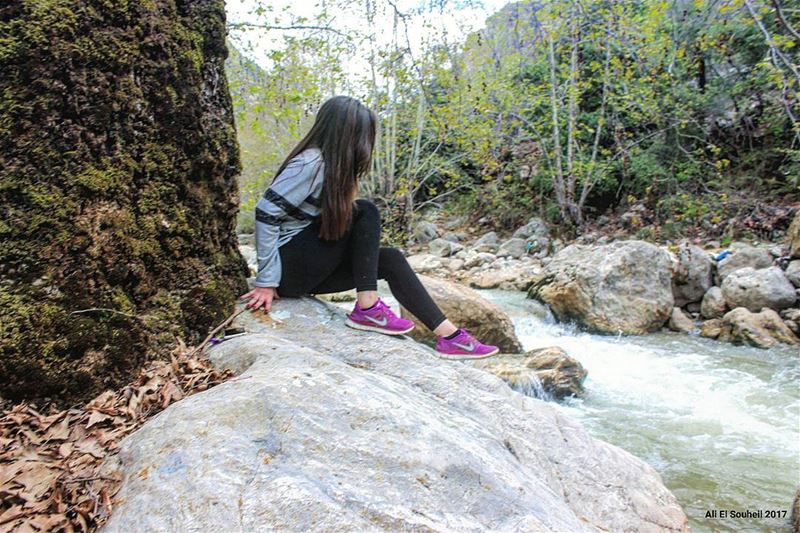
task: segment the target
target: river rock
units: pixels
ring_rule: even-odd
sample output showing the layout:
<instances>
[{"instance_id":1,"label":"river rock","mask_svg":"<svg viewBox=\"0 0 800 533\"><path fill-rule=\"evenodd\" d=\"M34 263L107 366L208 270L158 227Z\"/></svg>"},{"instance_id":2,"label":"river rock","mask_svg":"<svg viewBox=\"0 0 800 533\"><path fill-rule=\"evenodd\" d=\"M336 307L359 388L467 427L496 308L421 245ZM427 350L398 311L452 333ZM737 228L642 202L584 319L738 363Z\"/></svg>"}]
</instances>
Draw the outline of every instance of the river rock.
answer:
<instances>
[{"instance_id":1,"label":"river rock","mask_svg":"<svg viewBox=\"0 0 800 533\"><path fill-rule=\"evenodd\" d=\"M722 341L737 344L745 344L761 348L769 348L779 343L794 345L800 343L800 341L781 319L777 312L766 308L757 314L743 307L738 307L727 313L722 320L722 329L718 338Z\"/></svg>"},{"instance_id":2,"label":"river rock","mask_svg":"<svg viewBox=\"0 0 800 533\"><path fill-rule=\"evenodd\" d=\"M669 329L677 332L688 333L696 330L694 322L690 317L686 315L680 307L674 307L671 314L668 324Z\"/></svg>"},{"instance_id":3,"label":"river rock","mask_svg":"<svg viewBox=\"0 0 800 533\"><path fill-rule=\"evenodd\" d=\"M743 243L737 243L731 246L731 254L720 261L717 266L717 272L720 284L730 273L743 268L749 267L755 269L760 269L770 267L773 263L773 259L769 251L761 248L757 248Z\"/></svg>"},{"instance_id":4,"label":"river rock","mask_svg":"<svg viewBox=\"0 0 800 533\"><path fill-rule=\"evenodd\" d=\"M497 258L494 254L486 252L477 253L470 251L465 259L465 268L470 268L494 262Z\"/></svg>"},{"instance_id":5,"label":"river rock","mask_svg":"<svg viewBox=\"0 0 800 533\"><path fill-rule=\"evenodd\" d=\"M497 252L499 245L499 240L496 232L490 231L479 238L472 244L472 249L477 252L485 252L493 254Z\"/></svg>"},{"instance_id":6,"label":"river rock","mask_svg":"<svg viewBox=\"0 0 800 533\"><path fill-rule=\"evenodd\" d=\"M722 291L719 287L713 286L708 289L702 300L700 312L703 317L707 319L720 318L725 314L727 307Z\"/></svg>"},{"instance_id":7,"label":"river rock","mask_svg":"<svg viewBox=\"0 0 800 533\"><path fill-rule=\"evenodd\" d=\"M700 332L701 336L714 339L718 338L722 330L723 323L721 318L715 318L706 321L702 324Z\"/></svg>"},{"instance_id":8,"label":"river rock","mask_svg":"<svg viewBox=\"0 0 800 533\"><path fill-rule=\"evenodd\" d=\"M525 264L512 267L503 268L492 270L481 271L469 277L467 281L471 287L481 289L488 289L499 288L507 290L527 290L531 284L533 279L540 273L541 269L535 265Z\"/></svg>"},{"instance_id":9,"label":"river rock","mask_svg":"<svg viewBox=\"0 0 800 533\"><path fill-rule=\"evenodd\" d=\"M722 283L721 290L726 301L731 308L744 307L753 312L757 312L764 308L769 308L778 310L792 307L797 299L795 289L779 267L756 269L745 267L729 274Z\"/></svg>"},{"instance_id":10,"label":"river rock","mask_svg":"<svg viewBox=\"0 0 800 533\"><path fill-rule=\"evenodd\" d=\"M795 214L792 222L789 228L787 236L788 237L789 253L790 257L796 258L800 259L800 209L798 209Z\"/></svg>"},{"instance_id":11,"label":"river rock","mask_svg":"<svg viewBox=\"0 0 800 533\"><path fill-rule=\"evenodd\" d=\"M571 245L555 255L533 282L528 295L549 304L555 316L562 321L573 320L589 329L601 332L639 334L659 330L670 317L674 303L672 291L672 261L668 252L645 241L616 241L603 246Z\"/></svg>"},{"instance_id":12,"label":"river rock","mask_svg":"<svg viewBox=\"0 0 800 533\"><path fill-rule=\"evenodd\" d=\"M526 254L526 244L525 240L518 238L511 238L502 243L499 248L497 254L499 256L509 256L517 259Z\"/></svg>"},{"instance_id":13,"label":"river rock","mask_svg":"<svg viewBox=\"0 0 800 533\"><path fill-rule=\"evenodd\" d=\"M520 227L513 233L512 237L527 240L541 239L549 237L549 226L541 218L533 217L524 225Z\"/></svg>"},{"instance_id":14,"label":"river rock","mask_svg":"<svg viewBox=\"0 0 800 533\"><path fill-rule=\"evenodd\" d=\"M210 358L219 366L245 369L237 378L169 406L121 442L120 452L105 465L103 472L120 471L123 479L106 531L506 531L688 531L686 517L653 468L623 450L591 437L579 424L565 417L552 405L514 392L498 377L468 365L438 360L428 348L405 338L394 338L345 328L343 311L311 299L281 299L275 303L271 321L262 313L241 315L235 322L252 333L209 349Z\"/></svg>"},{"instance_id":15,"label":"river rock","mask_svg":"<svg viewBox=\"0 0 800 533\"><path fill-rule=\"evenodd\" d=\"M562 348L553 346L531 350L523 354L501 354L497 356L471 362L472 366L488 371L504 380L514 389L529 395L545 399L553 398L560 399L569 396L579 396L584 392L583 383L587 375L586 370L577 360L569 356Z\"/></svg>"},{"instance_id":16,"label":"river rock","mask_svg":"<svg viewBox=\"0 0 800 533\"><path fill-rule=\"evenodd\" d=\"M467 234L463 232L447 231L442 236L443 239L454 242L461 242L467 239Z\"/></svg>"},{"instance_id":17,"label":"river rock","mask_svg":"<svg viewBox=\"0 0 800 533\"><path fill-rule=\"evenodd\" d=\"M461 244L440 238L437 238L429 243L429 250L432 255L440 257L448 257L465 248Z\"/></svg>"},{"instance_id":18,"label":"river rock","mask_svg":"<svg viewBox=\"0 0 800 533\"><path fill-rule=\"evenodd\" d=\"M514 331L513 323L505 312L472 289L453 282L421 275L420 279L436 303L450 320L458 327L466 328L482 342L498 346L504 353L521 353L522 347ZM413 320L417 326L409 335L419 340L436 341L436 337L427 328L405 309L401 308L402 316Z\"/></svg>"},{"instance_id":19,"label":"river rock","mask_svg":"<svg viewBox=\"0 0 800 533\"><path fill-rule=\"evenodd\" d=\"M412 230L412 236L415 241L420 244L426 244L432 241L438 237L439 231L436 225L430 221L422 220L415 224Z\"/></svg>"},{"instance_id":20,"label":"river rock","mask_svg":"<svg viewBox=\"0 0 800 533\"><path fill-rule=\"evenodd\" d=\"M794 260L789 263L785 271L785 276L795 287L800 288L800 260Z\"/></svg>"},{"instance_id":21,"label":"river rock","mask_svg":"<svg viewBox=\"0 0 800 533\"><path fill-rule=\"evenodd\" d=\"M708 290L713 284L712 268L713 264L709 254L699 247L684 242L676 251L677 262L672 281L673 292L676 306L683 307L687 304L700 301Z\"/></svg>"},{"instance_id":22,"label":"river rock","mask_svg":"<svg viewBox=\"0 0 800 533\"><path fill-rule=\"evenodd\" d=\"M407 259L411 267L415 272L422 273L438 269L443 267L443 263L442 258L429 254L418 254L407 257Z\"/></svg>"},{"instance_id":23,"label":"river rock","mask_svg":"<svg viewBox=\"0 0 800 533\"><path fill-rule=\"evenodd\" d=\"M465 263L463 259L455 258L450 261L448 265L448 269L453 272L457 272L462 270L464 267Z\"/></svg>"}]
</instances>

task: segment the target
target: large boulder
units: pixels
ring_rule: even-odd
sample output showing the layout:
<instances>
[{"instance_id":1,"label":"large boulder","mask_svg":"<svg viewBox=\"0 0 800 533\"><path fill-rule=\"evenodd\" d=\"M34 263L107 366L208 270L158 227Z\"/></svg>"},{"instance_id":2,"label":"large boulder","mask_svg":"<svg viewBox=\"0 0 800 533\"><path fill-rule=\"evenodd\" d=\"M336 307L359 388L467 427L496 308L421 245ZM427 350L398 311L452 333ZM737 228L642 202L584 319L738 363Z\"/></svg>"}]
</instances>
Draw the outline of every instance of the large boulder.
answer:
<instances>
[{"instance_id":1,"label":"large boulder","mask_svg":"<svg viewBox=\"0 0 800 533\"><path fill-rule=\"evenodd\" d=\"M251 333L210 349L214 363L244 372L226 383L173 404L122 442L119 453L102 471L120 470L124 479L105 531L489 531L688 531L686 517L653 468L623 450L591 437L579 424L565 417L552 405L515 392L499 378L487 372L436 358L429 348L405 339L346 329L343 312L311 299L281 299L275 304L271 320L247 313L235 322Z\"/></svg>"},{"instance_id":2,"label":"large boulder","mask_svg":"<svg viewBox=\"0 0 800 533\"><path fill-rule=\"evenodd\" d=\"M523 354L502 354L497 356L471 362L472 366L491 372L505 381L514 389L529 395L543 399L559 399L569 396L578 396L584 392L583 383L588 373L579 362L567 354L562 348L553 346L531 350Z\"/></svg>"},{"instance_id":3,"label":"large boulder","mask_svg":"<svg viewBox=\"0 0 800 533\"><path fill-rule=\"evenodd\" d=\"M683 307L687 304L700 301L708 290L713 285L712 260L708 253L700 247L684 243L676 251L677 263L672 280L673 292L676 307Z\"/></svg>"},{"instance_id":4,"label":"large boulder","mask_svg":"<svg viewBox=\"0 0 800 533\"><path fill-rule=\"evenodd\" d=\"M211 328L230 313L238 296L247 290L248 267L240 255L235 227L239 208L238 180L241 168L232 101L224 67L227 50L224 0L86 2L77 0L43 1L3 1L0 8L0 256L0 394L6 400L46 398L68 406L129 382L148 359L168 357L177 336L190 344L200 342Z\"/></svg>"},{"instance_id":5,"label":"large boulder","mask_svg":"<svg viewBox=\"0 0 800 533\"><path fill-rule=\"evenodd\" d=\"M718 339L721 341L754 346L760 348L770 348L780 343L794 345L798 345L800 341L786 325L778 314L773 309L764 309L758 313L754 313L743 307L738 307L727 313L722 319L721 330Z\"/></svg>"},{"instance_id":6,"label":"large boulder","mask_svg":"<svg viewBox=\"0 0 800 533\"><path fill-rule=\"evenodd\" d=\"M529 296L548 304L557 318L562 321L574 321L591 330L608 333L640 334L658 330L670 317L674 304L672 289L672 261L668 252L644 241L618 241L601 246L571 245L555 255L533 282Z\"/></svg>"},{"instance_id":7,"label":"large boulder","mask_svg":"<svg viewBox=\"0 0 800 533\"><path fill-rule=\"evenodd\" d=\"M499 346L501 351L509 353L521 353L522 347L514 331L513 323L505 312L472 289L456 283L436 278L420 275L420 279L431 296L444 313L456 326L466 328L482 342ZM400 310L404 317L414 320L417 326L409 335L420 340L434 341L437 337L404 308Z\"/></svg>"},{"instance_id":8,"label":"large boulder","mask_svg":"<svg viewBox=\"0 0 800 533\"><path fill-rule=\"evenodd\" d=\"M735 243L731 248L731 253L727 256L718 262L717 269L719 284L731 273L744 268L749 267L755 269L760 269L772 266L774 259L768 250L751 246L743 243Z\"/></svg>"},{"instance_id":9,"label":"large boulder","mask_svg":"<svg viewBox=\"0 0 800 533\"><path fill-rule=\"evenodd\" d=\"M797 298L795 289L779 267L773 267L758 269L748 267L732 272L726 277L721 286L722 293L726 301L731 308L744 307L753 312L757 312L764 308L769 308L779 310L793 306Z\"/></svg>"}]
</instances>

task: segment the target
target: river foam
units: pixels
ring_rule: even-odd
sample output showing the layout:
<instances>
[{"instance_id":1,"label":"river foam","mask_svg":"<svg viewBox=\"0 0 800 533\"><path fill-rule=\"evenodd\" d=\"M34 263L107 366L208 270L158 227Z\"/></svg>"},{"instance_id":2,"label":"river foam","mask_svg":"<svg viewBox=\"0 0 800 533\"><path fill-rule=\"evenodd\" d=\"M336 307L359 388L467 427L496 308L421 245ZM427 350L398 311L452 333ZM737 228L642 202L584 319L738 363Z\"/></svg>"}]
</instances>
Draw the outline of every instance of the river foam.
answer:
<instances>
[{"instance_id":1,"label":"river foam","mask_svg":"<svg viewBox=\"0 0 800 533\"><path fill-rule=\"evenodd\" d=\"M683 504L694 531L775 531L786 527L789 520L747 516L705 517L709 510L789 510L796 487L800 484L800 362L796 347L780 347L764 351L677 333L661 333L638 337L594 336L546 317L521 293L491 290L479 292L509 312L525 350L557 344L581 362L588 371L585 397L561 404L561 410L582 421L593 435L617 445L651 463L662 475L666 484Z\"/></svg>"}]
</instances>

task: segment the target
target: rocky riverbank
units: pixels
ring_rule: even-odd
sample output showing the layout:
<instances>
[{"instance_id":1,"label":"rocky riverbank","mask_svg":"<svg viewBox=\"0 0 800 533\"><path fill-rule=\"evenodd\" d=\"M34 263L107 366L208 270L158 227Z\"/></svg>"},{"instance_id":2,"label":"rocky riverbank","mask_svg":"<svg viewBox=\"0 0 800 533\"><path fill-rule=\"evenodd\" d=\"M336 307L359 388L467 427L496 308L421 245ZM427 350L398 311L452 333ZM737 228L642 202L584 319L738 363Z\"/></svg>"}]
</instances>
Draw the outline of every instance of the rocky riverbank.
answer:
<instances>
[{"instance_id":1,"label":"rocky riverbank","mask_svg":"<svg viewBox=\"0 0 800 533\"><path fill-rule=\"evenodd\" d=\"M343 311L319 301L306 298L278 300L270 318L246 313L236 320L250 335L227 341L209 351L212 362L239 374L231 381L172 405L123 442L118 456L106 466L109 472L122 471L123 483L107 531L182 529L212 530L307 529L366 530L432 529L436 530L687 531L686 515L652 468L621 449L595 439L549 404L518 394L493 374L467 365L438 360L428 347L408 339L387 337L345 328Z\"/></svg>"},{"instance_id":2,"label":"rocky riverbank","mask_svg":"<svg viewBox=\"0 0 800 533\"><path fill-rule=\"evenodd\" d=\"M612 240L608 237L584 236L568 246L555 237L543 220L533 218L503 241L493 230L470 240L466 231L443 230L429 221L420 222L414 230L409 261L418 272L456 280L476 288L496 288L528 291L531 297L549 305L558 320L574 322L589 330L612 334L641 334L665 328L768 349L778 343L800 344L800 216L798 211L784 243L764 245L735 242L723 250L717 242L709 242L703 247L687 242L669 246L661 246L637 240Z\"/></svg>"}]
</instances>

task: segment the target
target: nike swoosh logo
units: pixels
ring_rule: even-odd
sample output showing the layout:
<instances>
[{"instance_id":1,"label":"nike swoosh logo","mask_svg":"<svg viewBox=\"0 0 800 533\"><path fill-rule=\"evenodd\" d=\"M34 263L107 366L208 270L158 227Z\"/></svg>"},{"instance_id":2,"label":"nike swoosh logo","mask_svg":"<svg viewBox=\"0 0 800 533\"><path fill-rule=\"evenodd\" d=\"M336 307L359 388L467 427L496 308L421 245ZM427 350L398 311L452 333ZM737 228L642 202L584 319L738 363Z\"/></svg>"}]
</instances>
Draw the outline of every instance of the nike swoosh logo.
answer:
<instances>
[{"instance_id":1,"label":"nike swoosh logo","mask_svg":"<svg viewBox=\"0 0 800 533\"><path fill-rule=\"evenodd\" d=\"M470 352L474 350L474 345L471 341L470 343L466 345L459 343L454 342L453 344L458 347L466 351Z\"/></svg>"},{"instance_id":2,"label":"nike swoosh logo","mask_svg":"<svg viewBox=\"0 0 800 533\"><path fill-rule=\"evenodd\" d=\"M380 318L382 319L377 319L367 315L364 315L367 319L371 321L377 325L382 327L387 325L388 321L386 317Z\"/></svg>"}]
</instances>

